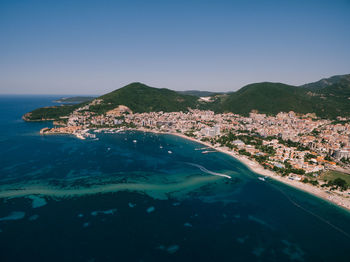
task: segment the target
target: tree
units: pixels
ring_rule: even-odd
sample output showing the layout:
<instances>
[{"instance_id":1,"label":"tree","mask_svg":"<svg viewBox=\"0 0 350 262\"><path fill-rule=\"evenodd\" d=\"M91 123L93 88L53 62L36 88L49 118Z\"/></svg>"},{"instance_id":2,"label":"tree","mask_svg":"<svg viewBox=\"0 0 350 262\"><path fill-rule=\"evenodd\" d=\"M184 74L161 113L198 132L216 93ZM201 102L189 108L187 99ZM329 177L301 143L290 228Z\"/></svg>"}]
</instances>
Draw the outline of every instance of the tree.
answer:
<instances>
[{"instance_id":1,"label":"tree","mask_svg":"<svg viewBox=\"0 0 350 262\"><path fill-rule=\"evenodd\" d=\"M332 180L327 183L327 186L332 186L337 189L340 188L341 191L343 191L347 189L348 187L348 185L346 181L340 178L335 178L337 179Z\"/></svg>"},{"instance_id":2,"label":"tree","mask_svg":"<svg viewBox=\"0 0 350 262\"><path fill-rule=\"evenodd\" d=\"M317 180L311 180L309 183L315 186L319 184Z\"/></svg>"},{"instance_id":3,"label":"tree","mask_svg":"<svg viewBox=\"0 0 350 262\"><path fill-rule=\"evenodd\" d=\"M347 182L344 180L340 178L337 178L333 180L333 185L337 187L338 188L339 186L342 191L347 189L348 187Z\"/></svg>"},{"instance_id":4,"label":"tree","mask_svg":"<svg viewBox=\"0 0 350 262\"><path fill-rule=\"evenodd\" d=\"M242 155L251 156L251 154L244 149L242 149L237 152Z\"/></svg>"},{"instance_id":5,"label":"tree","mask_svg":"<svg viewBox=\"0 0 350 262\"><path fill-rule=\"evenodd\" d=\"M316 136L318 136L320 133L321 132L315 129L311 132L311 133Z\"/></svg>"},{"instance_id":6,"label":"tree","mask_svg":"<svg viewBox=\"0 0 350 262\"><path fill-rule=\"evenodd\" d=\"M328 155L326 155L324 159L328 161L332 161L331 157Z\"/></svg>"}]
</instances>

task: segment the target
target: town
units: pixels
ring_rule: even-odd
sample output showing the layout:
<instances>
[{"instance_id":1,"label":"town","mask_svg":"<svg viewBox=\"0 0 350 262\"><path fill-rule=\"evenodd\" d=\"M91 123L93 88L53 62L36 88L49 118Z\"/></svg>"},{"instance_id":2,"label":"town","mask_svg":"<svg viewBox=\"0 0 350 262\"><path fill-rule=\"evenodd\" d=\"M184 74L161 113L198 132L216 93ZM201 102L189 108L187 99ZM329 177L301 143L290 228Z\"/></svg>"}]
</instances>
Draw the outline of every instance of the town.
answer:
<instances>
[{"instance_id":1,"label":"town","mask_svg":"<svg viewBox=\"0 0 350 262\"><path fill-rule=\"evenodd\" d=\"M319 119L315 114L297 114L293 112L281 112L275 116L270 116L253 111L247 117L231 113L225 113L217 114L212 111L206 111L188 108L188 112L163 112L133 113L128 107L121 105L100 115L89 110L89 106L101 103L101 99L95 99L89 104L77 109L67 117L61 117L61 121L54 121L55 128L45 128L41 130L41 134L73 134L82 139L89 137L95 138L97 136L88 131L92 130L96 132L116 130L135 130L166 133L182 135L200 142L209 144L215 148L220 148L245 157L257 163L266 169L293 180L311 184L315 186L319 185L333 190L344 191L348 189L348 183L341 178L337 178L332 180L320 179L322 174L329 170L345 173L350 173L350 120L340 117L336 120Z\"/></svg>"}]
</instances>

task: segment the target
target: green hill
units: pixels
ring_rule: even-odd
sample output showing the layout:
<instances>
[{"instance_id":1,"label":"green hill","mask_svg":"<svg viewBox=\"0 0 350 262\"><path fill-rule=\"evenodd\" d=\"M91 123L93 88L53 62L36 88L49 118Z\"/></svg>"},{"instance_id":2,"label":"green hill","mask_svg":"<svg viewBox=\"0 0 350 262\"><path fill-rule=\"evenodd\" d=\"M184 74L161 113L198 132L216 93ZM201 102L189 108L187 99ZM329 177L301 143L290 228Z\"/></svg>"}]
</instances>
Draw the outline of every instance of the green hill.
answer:
<instances>
[{"instance_id":1,"label":"green hill","mask_svg":"<svg viewBox=\"0 0 350 262\"><path fill-rule=\"evenodd\" d=\"M83 104L76 104L74 105L67 105L55 106L39 108L25 114L22 118L26 121L41 121L58 120L60 117L69 115L72 112L77 108Z\"/></svg>"},{"instance_id":2,"label":"green hill","mask_svg":"<svg viewBox=\"0 0 350 262\"><path fill-rule=\"evenodd\" d=\"M235 92L227 93L220 93L212 94L211 102L199 101L198 96L186 94L163 88L154 88L141 83L133 83L97 98L101 99L101 103L96 105L90 106L89 110L97 113L102 114L120 105L128 106L134 112L143 112L162 111L166 112L185 111L189 108L208 109L218 112L231 112L243 115L247 115L253 110L272 115L282 111L287 112L292 110L299 113L316 113L316 115L325 118L334 118L338 116L350 116L350 75L332 77L328 79L323 79L317 82L300 86L293 86L280 83L276 83L266 82L247 85ZM32 121L55 119L69 114L75 109L89 103L85 102L77 105L68 105L36 109L23 117L25 120ZM197 95L201 92L197 90ZM193 90L191 94L195 94Z\"/></svg>"},{"instance_id":3,"label":"green hill","mask_svg":"<svg viewBox=\"0 0 350 262\"><path fill-rule=\"evenodd\" d=\"M189 107L192 108L197 108L197 98L193 96L189 95L180 94L172 90L161 88L162 89L147 86L147 85L140 83L133 83L99 97L98 99L103 99L102 103L98 105L90 107L90 110L99 113L103 113L116 107L119 105L124 105L130 108L134 112L142 113L143 112L162 111L166 112L183 111L187 111Z\"/></svg>"},{"instance_id":4,"label":"green hill","mask_svg":"<svg viewBox=\"0 0 350 262\"><path fill-rule=\"evenodd\" d=\"M182 111L186 111L190 108L197 108L200 104L197 97L189 95L180 94L175 91L163 88L159 89L159 88L150 87L141 83L132 83L128 85L109 93L96 98L103 101L99 104L90 106L89 112L90 111L100 114L102 114L110 110L115 108L119 105L124 105L130 108L134 112L143 112L162 111L167 112ZM77 104L48 107L40 108L28 113L23 116L23 119L27 121L54 120L58 119L63 116L67 116L77 108L88 104L88 102Z\"/></svg>"},{"instance_id":5,"label":"green hill","mask_svg":"<svg viewBox=\"0 0 350 262\"><path fill-rule=\"evenodd\" d=\"M350 85L350 74L345 74L347 75L338 75L327 78L324 78L316 82L305 84L301 86L300 87L315 91L316 90L320 90L324 88L326 88L332 85L340 83L340 82L347 83L347 85Z\"/></svg>"},{"instance_id":6,"label":"green hill","mask_svg":"<svg viewBox=\"0 0 350 262\"><path fill-rule=\"evenodd\" d=\"M221 92L202 91L196 90L188 90L184 91L176 91L181 94L196 96L199 97L206 97L213 96L217 94L221 94Z\"/></svg>"},{"instance_id":7,"label":"green hill","mask_svg":"<svg viewBox=\"0 0 350 262\"><path fill-rule=\"evenodd\" d=\"M296 87L279 83L263 82L265 83L257 83L248 85L233 93L229 94L221 99L221 110L223 111L232 112L244 115L248 115L251 110L257 110L262 113L273 114L283 111L289 111L291 110L303 113L312 112L313 108L307 101L306 97L304 95L304 91Z\"/></svg>"},{"instance_id":8,"label":"green hill","mask_svg":"<svg viewBox=\"0 0 350 262\"><path fill-rule=\"evenodd\" d=\"M332 117L341 116L350 116L350 75L344 75L342 76L337 76L329 78L330 80L326 79L301 87L307 90L307 94L319 98L318 103L318 107L322 107L323 112L324 114Z\"/></svg>"},{"instance_id":9,"label":"green hill","mask_svg":"<svg viewBox=\"0 0 350 262\"><path fill-rule=\"evenodd\" d=\"M316 113L316 115L325 118L334 118L338 116L350 116L350 82L345 78L338 76L327 82L330 84L325 85L326 80L324 80L317 85L315 84L298 87L279 83L274 83L266 82L247 85L236 92L231 93L222 98L218 109L224 111L232 112L244 115L247 115L250 111L255 109L262 113L275 114L282 111L287 112L291 110L300 113Z\"/></svg>"}]
</instances>

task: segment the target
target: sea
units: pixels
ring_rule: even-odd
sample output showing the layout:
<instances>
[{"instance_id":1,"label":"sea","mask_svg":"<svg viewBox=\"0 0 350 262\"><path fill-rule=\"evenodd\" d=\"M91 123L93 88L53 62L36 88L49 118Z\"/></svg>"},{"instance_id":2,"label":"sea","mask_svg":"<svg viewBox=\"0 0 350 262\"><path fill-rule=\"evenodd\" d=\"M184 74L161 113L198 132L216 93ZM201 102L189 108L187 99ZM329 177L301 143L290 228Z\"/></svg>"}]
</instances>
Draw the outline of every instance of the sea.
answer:
<instances>
[{"instance_id":1,"label":"sea","mask_svg":"<svg viewBox=\"0 0 350 262\"><path fill-rule=\"evenodd\" d=\"M89 138L84 141L70 135L39 135L40 128L53 126L51 122L24 122L21 118L23 114L38 107L54 105L58 96L0 96L0 261L186 261L350 261L350 213L322 199L268 178L263 181L243 164L230 156L207 148L201 144L175 136L131 131L115 133L96 133L98 139Z\"/></svg>"}]
</instances>

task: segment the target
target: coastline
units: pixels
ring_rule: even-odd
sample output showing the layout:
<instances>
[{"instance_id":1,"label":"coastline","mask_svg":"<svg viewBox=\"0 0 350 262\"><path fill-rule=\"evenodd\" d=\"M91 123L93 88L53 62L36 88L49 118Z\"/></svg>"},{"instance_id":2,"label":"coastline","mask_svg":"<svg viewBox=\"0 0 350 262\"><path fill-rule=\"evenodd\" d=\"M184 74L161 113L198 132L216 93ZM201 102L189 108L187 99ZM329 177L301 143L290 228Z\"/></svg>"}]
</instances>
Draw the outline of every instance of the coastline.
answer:
<instances>
[{"instance_id":1,"label":"coastline","mask_svg":"<svg viewBox=\"0 0 350 262\"><path fill-rule=\"evenodd\" d=\"M332 192L323 190L321 188L310 185L299 181L291 180L286 177L281 176L272 171L265 169L259 164L245 157L240 155L233 151L230 151L225 148L221 147L215 147L209 143L205 142L177 133L155 132L153 133L159 133L168 134L180 137L184 139L190 140L204 145L219 152L226 154L234 158L242 163L249 169L255 173L261 175L265 176L298 189L313 195L344 209L350 213L350 197L345 198L338 195ZM144 131L143 129L139 131Z\"/></svg>"},{"instance_id":2,"label":"coastline","mask_svg":"<svg viewBox=\"0 0 350 262\"><path fill-rule=\"evenodd\" d=\"M217 151L225 154L230 156L234 158L243 164L249 169L256 174L271 178L279 182L290 186L315 196L346 210L346 211L350 212L350 196L345 195L347 197L340 196L336 193L321 189L322 188L314 186L298 181L289 179L288 177L283 177L270 170L265 169L261 165L254 161L247 158L247 157L240 155L234 151L229 150L223 147L216 147L207 142L202 141L185 135L181 133L167 132L160 131L156 130L151 130L143 128L128 128L123 131L136 131L148 133L161 134L166 134L175 136L201 144ZM78 132L72 134L79 139L86 139L82 136ZM90 129L84 129L85 133Z\"/></svg>"}]
</instances>

